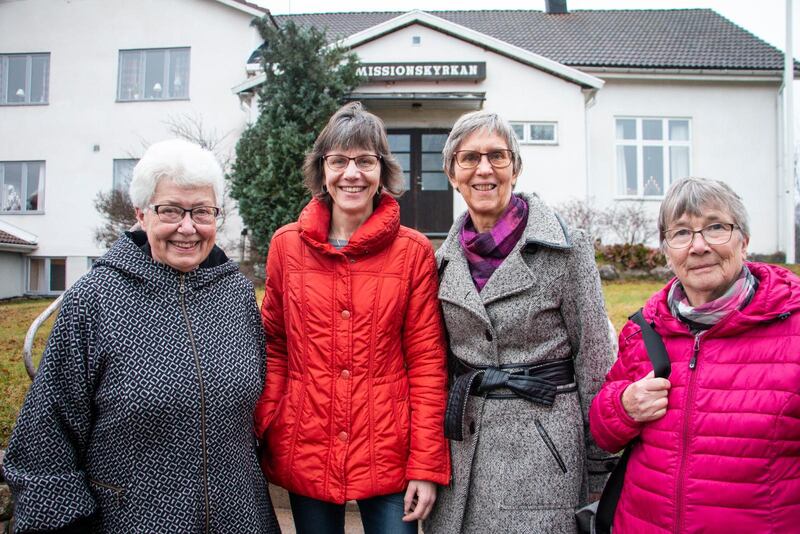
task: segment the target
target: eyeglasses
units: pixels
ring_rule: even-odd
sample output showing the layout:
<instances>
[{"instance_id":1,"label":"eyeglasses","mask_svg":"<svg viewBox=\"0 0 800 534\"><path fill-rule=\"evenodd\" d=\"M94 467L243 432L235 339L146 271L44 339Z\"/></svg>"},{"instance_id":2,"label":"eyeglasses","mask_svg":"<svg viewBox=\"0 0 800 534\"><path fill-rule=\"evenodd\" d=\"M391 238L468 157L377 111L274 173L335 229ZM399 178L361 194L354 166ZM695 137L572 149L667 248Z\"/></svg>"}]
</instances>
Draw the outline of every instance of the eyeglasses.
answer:
<instances>
[{"instance_id":1,"label":"eyeglasses","mask_svg":"<svg viewBox=\"0 0 800 534\"><path fill-rule=\"evenodd\" d=\"M480 163L482 156L486 156L488 161L493 168L498 169L508 167L512 162L513 152L509 149L499 149L485 153L476 151L464 150L455 152L455 160L458 166L464 169L475 169Z\"/></svg>"},{"instance_id":2,"label":"eyeglasses","mask_svg":"<svg viewBox=\"0 0 800 534\"><path fill-rule=\"evenodd\" d=\"M710 245L722 245L730 241L734 229L739 228L739 226L731 223L713 223L699 230L694 230L687 228L680 227L669 230L664 233L665 241L670 248L677 249L681 249L689 247L692 243L696 234L701 234L706 243Z\"/></svg>"},{"instance_id":3,"label":"eyeglasses","mask_svg":"<svg viewBox=\"0 0 800 534\"><path fill-rule=\"evenodd\" d=\"M179 206L169 205L150 205L149 208L155 212L161 222L168 223L179 223L183 220L186 213L188 212L192 221L197 224L205 225L214 223L221 212L220 208L213 206L201 206L188 209Z\"/></svg>"},{"instance_id":4,"label":"eyeglasses","mask_svg":"<svg viewBox=\"0 0 800 534\"><path fill-rule=\"evenodd\" d=\"M356 167L363 172L368 172L375 169L381 157L380 155L365 154L354 157L349 157L338 154L330 154L332 155L321 156L328 168L334 171L342 171L346 169L350 161L355 161Z\"/></svg>"}]
</instances>

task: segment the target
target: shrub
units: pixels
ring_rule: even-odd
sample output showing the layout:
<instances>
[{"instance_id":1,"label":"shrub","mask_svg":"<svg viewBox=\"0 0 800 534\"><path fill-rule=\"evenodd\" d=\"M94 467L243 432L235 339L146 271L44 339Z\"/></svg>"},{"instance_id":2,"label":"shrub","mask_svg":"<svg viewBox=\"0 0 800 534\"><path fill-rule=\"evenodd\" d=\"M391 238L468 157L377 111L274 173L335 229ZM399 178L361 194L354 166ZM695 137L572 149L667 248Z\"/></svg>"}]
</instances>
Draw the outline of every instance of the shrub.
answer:
<instances>
[{"instance_id":1,"label":"shrub","mask_svg":"<svg viewBox=\"0 0 800 534\"><path fill-rule=\"evenodd\" d=\"M600 263L609 263L626 270L650 270L656 267L666 265L666 260L660 250L648 247L640 243L637 244L625 243L623 244L601 245L596 245L596 260Z\"/></svg>"}]
</instances>

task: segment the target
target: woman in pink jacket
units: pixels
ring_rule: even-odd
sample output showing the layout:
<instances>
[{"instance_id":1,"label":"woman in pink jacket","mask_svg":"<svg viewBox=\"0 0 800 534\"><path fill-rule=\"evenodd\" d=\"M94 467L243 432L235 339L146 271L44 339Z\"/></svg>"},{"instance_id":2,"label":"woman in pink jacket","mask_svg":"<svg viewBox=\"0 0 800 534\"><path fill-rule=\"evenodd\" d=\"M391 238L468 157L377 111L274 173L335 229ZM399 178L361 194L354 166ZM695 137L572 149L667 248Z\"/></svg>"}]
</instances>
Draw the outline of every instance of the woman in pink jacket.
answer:
<instances>
[{"instance_id":1,"label":"woman in pink jacket","mask_svg":"<svg viewBox=\"0 0 800 534\"><path fill-rule=\"evenodd\" d=\"M644 305L644 316L664 341L673 369L668 380L654 377L639 327L629 321L620 333L619 356L590 410L590 429L598 445L614 453L631 443L632 449L613 525L614 534L634 532L775 533L800 532L800 279L784 268L745 261L750 236L746 210L740 198L723 182L688 177L673 183L662 203L658 221L662 248L676 277Z\"/></svg>"}]
</instances>

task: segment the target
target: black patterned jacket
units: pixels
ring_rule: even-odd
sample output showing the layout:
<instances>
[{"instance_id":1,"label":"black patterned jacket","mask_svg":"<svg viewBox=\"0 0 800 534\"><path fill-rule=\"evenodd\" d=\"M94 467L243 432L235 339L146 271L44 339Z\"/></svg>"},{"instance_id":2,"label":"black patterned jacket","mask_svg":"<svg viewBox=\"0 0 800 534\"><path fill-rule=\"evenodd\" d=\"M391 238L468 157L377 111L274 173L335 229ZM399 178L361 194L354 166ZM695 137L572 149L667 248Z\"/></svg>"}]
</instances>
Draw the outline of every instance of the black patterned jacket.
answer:
<instances>
[{"instance_id":1,"label":"black patterned jacket","mask_svg":"<svg viewBox=\"0 0 800 534\"><path fill-rule=\"evenodd\" d=\"M143 231L124 235L94 266L92 270L67 291L38 372L23 405L5 457L5 473L16 499L16 533L50 531L90 523L92 532L127 533L255 533L279 531L266 486L256 458L252 413L264 379L264 336L251 284L238 271L237 266L216 247L201 267L185 275L152 260L142 248L147 239Z\"/></svg>"}]
</instances>

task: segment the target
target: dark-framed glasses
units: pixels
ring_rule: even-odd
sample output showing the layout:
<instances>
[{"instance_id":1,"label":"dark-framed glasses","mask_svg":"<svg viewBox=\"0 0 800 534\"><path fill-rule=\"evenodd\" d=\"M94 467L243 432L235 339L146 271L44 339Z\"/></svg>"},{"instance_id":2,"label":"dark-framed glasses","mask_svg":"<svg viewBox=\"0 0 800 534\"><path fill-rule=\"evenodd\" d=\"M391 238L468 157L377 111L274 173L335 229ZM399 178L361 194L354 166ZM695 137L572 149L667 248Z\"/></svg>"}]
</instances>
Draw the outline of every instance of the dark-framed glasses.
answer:
<instances>
[{"instance_id":1,"label":"dark-framed glasses","mask_svg":"<svg viewBox=\"0 0 800 534\"><path fill-rule=\"evenodd\" d=\"M713 223L699 230L694 230L684 227L677 227L666 231L664 235L666 243L670 248L677 249L688 248L692 243L696 234L701 234L705 242L710 245L722 245L728 243L730 240L734 229L740 228L737 225L730 223Z\"/></svg>"},{"instance_id":2,"label":"dark-framed glasses","mask_svg":"<svg viewBox=\"0 0 800 534\"><path fill-rule=\"evenodd\" d=\"M482 152L467 150L455 151L455 161L458 166L464 169L473 169L478 167L483 156L486 156L488 161L493 168L499 169L508 167L512 163L513 151L509 149L499 149L488 152Z\"/></svg>"},{"instance_id":3,"label":"dark-framed glasses","mask_svg":"<svg viewBox=\"0 0 800 534\"><path fill-rule=\"evenodd\" d=\"M149 208L155 212L161 222L168 223L180 223L183 219L186 213L188 212L192 221L197 224L214 224L221 212L220 207L210 206L200 206L188 209L179 206L169 205L150 205Z\"/></svg>"},{"instance_id":4,"label":"dark-framed glasses","mask_svg":"<svg viewBox=\"0 0 800 534\"><path fill-rule=\"evenodd\" d=\"M353 157L349 157L341 154L329 154L331 155L321 156L328 168L334 171L342 171L346 169L350 161L354 161L358 169L363 172L368 172L374 170L382 156L371 154L364 154Z\"/></svg>"}]
</instances>

